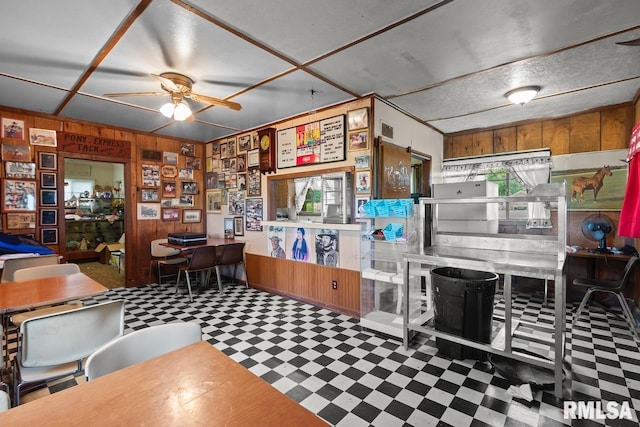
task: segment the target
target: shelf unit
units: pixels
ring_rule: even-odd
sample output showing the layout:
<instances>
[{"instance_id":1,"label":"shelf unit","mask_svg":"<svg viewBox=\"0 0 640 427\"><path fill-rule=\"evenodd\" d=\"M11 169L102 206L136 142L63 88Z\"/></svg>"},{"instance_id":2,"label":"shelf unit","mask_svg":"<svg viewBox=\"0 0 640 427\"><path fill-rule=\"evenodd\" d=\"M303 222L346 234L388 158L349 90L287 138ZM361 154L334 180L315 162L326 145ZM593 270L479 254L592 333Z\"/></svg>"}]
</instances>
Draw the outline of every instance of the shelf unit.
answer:
<instances>
[{"instance_id":1,"label":"shelf unit","mask_svg":"<svg viewBox=\"0 0 640 427\"><path fill-rule=\"evenodd\" d=\"M420 199L421 212L428 207L432 213L431 240L422 245L419 252L404 253L404 305L408 308L403 315L403 344L408 348L410 338L416 333L423 333L516 360L552 370L554 374L554 390L557 398L562 398L563 364L565 351L566 307L565 280L564 274L566 237L566 195L564 183L539 185L526 196L512 197L476 197L460 199ZM436 330L433 326L434 306L418 278L430 276L430 269L437 266L492 272L503 275L505 308L505 315L498 332L494 334L490 345ZM549 204L557 210L557 223L549 234L493 234L450 232L438 231L438 206L445 204L458 205L461 210L474 203L506 203L510 202L541 203ZM554 322L552 326L528 324L521 319L512 319L511 276L522 276L555 281ZM514 343L534 343L547 349L547 354L538 357L514 350Z\"/></svg>"},{"instance_id":2,"label":"shelf unit","mask_svg":"<svg viewBox=\"0 0 640 427\"><path fill-rule=\"evenodd\" d=\"M402 297L403 287L403 255L408 252L416 251L418 242L416 216L412 214L407 217L372 217L360 219L361 227L361 308L360 325L364 328L402 339L403 335L403 321L402 317L403 309ZM374 235L374 231L383 229L391 224L398 224L403 226L402 237L397 238L393 241L382 240L380 236Z\"/></svg>"},{"instance_id":3,"label":"shelf unit","mask_svg":"<svg viewBox=\"0 0 640 427\"><path fill-rule=\"evenodd\" d=\"M120 198L89 198L81 197L73 200L65 202L65 212L68 214L73 214L85 217L98 218L105 215L110 215L117 209L113 207L113 202L121 202L124 200Z\"/></svg>"},{"instance_id":4,"label":"shelf unit","mask_svg":"<svg viewBox=\"0 0 640 427\"><path fill-rule=\"evenodd\" d=\"M105 243L118 242L124 231L123 219L117 219L115 220L69 220L65 221L66 243L65 247L66 253L65 257L70 260L87 259L97 259L101 255L94 249L101 243ZM86 242L86 249L84 249L82 242L83 237Z\"/></svg>"}]
</instances>

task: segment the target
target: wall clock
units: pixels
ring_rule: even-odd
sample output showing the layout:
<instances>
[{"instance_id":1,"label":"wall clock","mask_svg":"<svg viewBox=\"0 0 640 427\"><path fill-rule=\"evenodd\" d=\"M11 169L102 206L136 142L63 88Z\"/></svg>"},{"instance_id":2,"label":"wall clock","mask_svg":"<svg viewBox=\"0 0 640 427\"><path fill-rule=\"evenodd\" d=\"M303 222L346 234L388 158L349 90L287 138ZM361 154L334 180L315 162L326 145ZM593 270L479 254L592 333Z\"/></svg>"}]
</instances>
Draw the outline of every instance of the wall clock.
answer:
<instances>
[{"instance_id":1,"label":"wall clock","mask_svg":"<svg viewBox=\"0 0 640 427\"><path fill-rule=\"evenodd\" d=\"M262 174L276 171L276 153L275 128L267 128L258 131L259 153L259 169Z\"/></svg>"}]
</instances>

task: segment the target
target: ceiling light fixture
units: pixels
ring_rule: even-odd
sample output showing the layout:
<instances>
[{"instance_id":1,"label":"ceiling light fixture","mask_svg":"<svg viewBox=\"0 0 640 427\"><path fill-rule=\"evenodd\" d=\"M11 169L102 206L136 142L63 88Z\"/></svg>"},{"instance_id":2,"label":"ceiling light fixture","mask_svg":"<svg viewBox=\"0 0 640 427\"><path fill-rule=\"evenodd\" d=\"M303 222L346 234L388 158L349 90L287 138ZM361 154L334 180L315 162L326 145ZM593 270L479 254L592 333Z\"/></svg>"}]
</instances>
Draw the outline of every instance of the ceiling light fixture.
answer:
<instances>
[{"instance_id":1,"label":"ceiling light fixture","mask_svg":"<svg viewBox=\"0 0 640 427\"><path fill-rule=\"evenodd\" d=\"M169 118L172 118L178 121L183 121L193 114L192 113L188 105L183 101L173 101L165 104L160 108L160 112L165 116Z\"/></svg>"},{"instance_id":2,"label":"ceiling light fixture","mask_svg":"<svg viewBox=\"0 0 640 427\"><path fill-rule=\"evenodd\" d=\"M514 104L518 104L523 105L527 103L533 99L540 90L542 88L539 86L524 86L526 87L517 88L510 91L505 94L508 100Z\"/></svg>"}]
</instances>

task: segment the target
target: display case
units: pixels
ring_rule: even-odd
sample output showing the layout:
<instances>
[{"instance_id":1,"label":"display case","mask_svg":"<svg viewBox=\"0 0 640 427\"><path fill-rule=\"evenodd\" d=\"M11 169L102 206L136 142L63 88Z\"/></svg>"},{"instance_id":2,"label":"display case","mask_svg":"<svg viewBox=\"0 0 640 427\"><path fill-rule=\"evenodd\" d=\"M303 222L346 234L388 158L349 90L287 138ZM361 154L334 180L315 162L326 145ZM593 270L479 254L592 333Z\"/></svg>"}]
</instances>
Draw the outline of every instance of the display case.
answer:
<instances>
[{"instance_id":1,"label":"display case","mask_svg":"<svg viewBox=\"0 0 640 427\"><path fill-rule=\"evenodd\" d=\"M78 220L65 220L66 244L65 243L66 254L65 258L71 260L80 259L98 259L100 254L94 250L102 243L107 243L118 242L124 232L124 225L122 219L97 220L87 219L82 219Z\"/></svg>"},{"instance_id":2,"label":"display case","mask_svg":"<svg viewBox=\"0 0 640 427\"><path fill-rule=\"evenodd\" d=\"M92 198L80 197L78 198L73 198L65 202L65 213L90 218L103 218L108 215L117 214L122 211L124 204L124 200L119 198Z\"/></svg>"},{"instance_id":3,"label":"display case","mask_svg":"<svg viewBox=\"0 0 640 427\"><path fill-rule=\"evenodd\" d=\"M353 193L352 174L349 172L338 172L340 173L326 174L321 176L322 203L322 223L331 223L346 224L351 222Z\"/></svg>"},{"instance_id":4,"label":"display case","mask_svg":"<svg viewBox=\"0 0 640 427\"><path fill-rule=\"evenodd\" d=\"M537 186L526 196L419 199L421 211L427 207L433 210L430 241L418 252L409 251L403 255L404 289L404 306L409 307L403 314L404 334L403 339L406 349L412 336L419 332L486 352L496 354L553 371L555 396L562 397L563 368L565 341L566 292L564 275L566 238L566 192L564 184L543 184ZM481 342L435 328L434 321L435 312L433 300L428 294L430 287L423 282L430 277L430 269L440 267L496 273L503 276L504 315L491 318L493 334L488 343ZM544 204L557 212L553 228L545 231L533 230L517 234L501 233L487 233L482 230L468 231L474 227L459 227L459 231L443 231L438 225L440 207L447 205L463 210L469 209L469 205L478 205L482 211L484 205L502 203ZM554 324L535 324L513 316L511 286L513 276L528 277L545 281L554 281ZM466 315L461 308L460 316Z\"/></svg>"},{"instance_id":5,"label":"display case","mask_svg":"<svg viewBox=\"0 0 640 427\"><path fill-rule=\"evenodd\" d=\"M384 199L370 201L365 206L369 214L360 219L361 227L361 308L360 325L364 328L399 338L403 337L402 321L403 307L403 255L408 252L416 251L418 243L417 228L418 217L414 214L413 199ZM378 205L378 211L374 205Z\"/></svg>"}]
</instances>

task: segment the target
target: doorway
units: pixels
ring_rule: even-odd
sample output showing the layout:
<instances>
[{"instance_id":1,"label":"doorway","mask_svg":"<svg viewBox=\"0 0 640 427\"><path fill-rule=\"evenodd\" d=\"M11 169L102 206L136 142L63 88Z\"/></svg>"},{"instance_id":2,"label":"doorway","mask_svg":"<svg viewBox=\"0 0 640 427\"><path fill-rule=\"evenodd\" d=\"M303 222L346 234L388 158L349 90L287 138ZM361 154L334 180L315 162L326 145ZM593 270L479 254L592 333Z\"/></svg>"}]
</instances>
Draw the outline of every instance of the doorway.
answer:
<instances>
[{"instance_id":1,"label":"doorway","mask_svg":"<svg viewBox=\"0 0 640 427\"><path fill-rule=\"evenodd\" d=\"M125 220L124 185L125 187L124 164L105 161L91 161L67 157L64 161L64 254L67 261L77 263L83 272L109 288L123 286L125 282L124 242Z\"/></svg>"}]
</instances>

